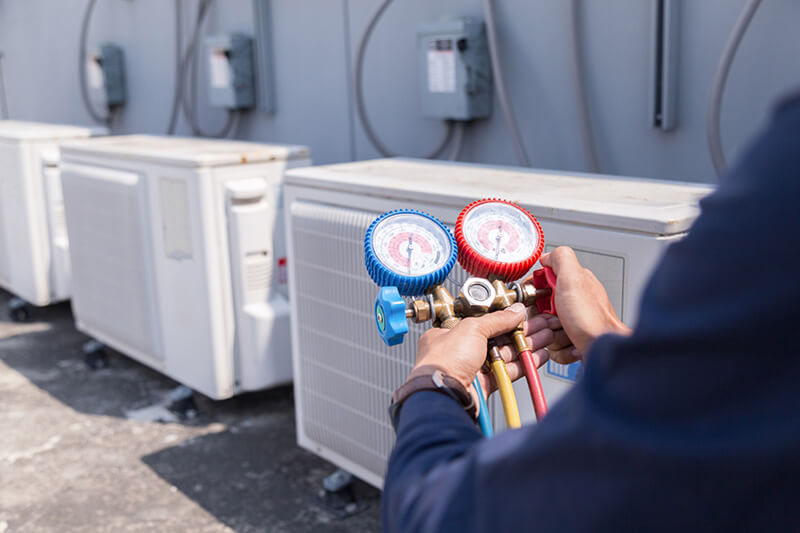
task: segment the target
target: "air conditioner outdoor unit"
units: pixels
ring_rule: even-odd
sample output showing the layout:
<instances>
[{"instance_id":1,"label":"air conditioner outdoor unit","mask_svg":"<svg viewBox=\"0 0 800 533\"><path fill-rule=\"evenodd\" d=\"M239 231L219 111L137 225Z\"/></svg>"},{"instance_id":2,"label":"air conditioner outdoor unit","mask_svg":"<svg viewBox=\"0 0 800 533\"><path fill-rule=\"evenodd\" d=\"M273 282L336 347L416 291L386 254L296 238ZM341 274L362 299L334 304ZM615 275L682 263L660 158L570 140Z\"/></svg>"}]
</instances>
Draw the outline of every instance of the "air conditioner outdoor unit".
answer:
<instances>
[{"instance_id":1,"label":"air conditioner outdoor unit","mask_svg":"<svg viewBox=\"0 0 800 533\"><path fill-rule=\"evenodd\" d=\"M67 234L64 222L63 205L59 172L59 144L64 141L88 138L92 132L87 128L29 122L0 121L0 286L31 304L41 306L68 299L70 295L70 271Z\"/></svg>"},{"instance_id":2,"label":"air conditioner outdoor unit","mask_svg":"<svg viewBox=\"0 0 800 533\"><path fill-rule=\"evenodd\" d=\"M62 147L62 177L73 274L73 309L78 329L113 348L216 400L291 381L289 314L282 207L283 174L288 167L310 164L310 152L306 147L152 136L119 136L67 144Z\"/></svg>"},{"instance_id":3,"label":"air conditioner outdoor unit","mask_svg":"<svg viewBox=\"0 0 800 533\"><path fill-rule=\"evenodd\" d=\"M583 264L592 269L608 290L612 304L625 322L632 323L642 288L665 247L683 236L698 213L698 200L710 192L710 187L694 184L402 159L388 159L297 169L287 172L285 194L292 312L297 319L292 322L294 378L298 439L300 445L380 488L394 437L387 412L392 392L403 382L414 362L417 338L428 326L412 325L404 343L389 349L377 334L373 310L377 290L364 268L364 233L373 219L387 210L410 207L428 212L452 227L462 207L479 198L502 197L527 207L541 222L548 251L559 245L573 246ZM550 403L564 393L580 372L580 363L564 366L551 363L539 370ZM525 384L521 381L515 384L523 420L535 420ZM493 396L490 407L495 425L503 425L502 410ZM457 266L449 276L460 283L468 276Z\"/></svg>"}]
</instances>

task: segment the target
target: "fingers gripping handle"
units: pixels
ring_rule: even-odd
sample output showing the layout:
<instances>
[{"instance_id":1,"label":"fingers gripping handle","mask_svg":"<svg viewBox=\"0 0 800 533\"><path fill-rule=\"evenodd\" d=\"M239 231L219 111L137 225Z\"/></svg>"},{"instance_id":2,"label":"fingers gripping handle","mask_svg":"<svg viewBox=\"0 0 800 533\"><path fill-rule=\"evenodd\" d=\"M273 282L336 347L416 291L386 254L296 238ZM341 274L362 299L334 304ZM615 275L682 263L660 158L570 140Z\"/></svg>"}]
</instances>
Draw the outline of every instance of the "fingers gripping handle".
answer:
<instances>
[{"instance_id":1,"label":"fingers gripping handle","mask_svg":"<svg viewBox=\"0 0 800 533\"><path fill-rule=\"evenodd\" d=\"M537 290L546 289L550 289L549 296L537 298L536 305L540 313L546 313L557 316L557 312L555 302L555 291L557 278L552 268L548 267L544 267L533 272L533 282L534 286Z\"/></svg>"}]
</instances>

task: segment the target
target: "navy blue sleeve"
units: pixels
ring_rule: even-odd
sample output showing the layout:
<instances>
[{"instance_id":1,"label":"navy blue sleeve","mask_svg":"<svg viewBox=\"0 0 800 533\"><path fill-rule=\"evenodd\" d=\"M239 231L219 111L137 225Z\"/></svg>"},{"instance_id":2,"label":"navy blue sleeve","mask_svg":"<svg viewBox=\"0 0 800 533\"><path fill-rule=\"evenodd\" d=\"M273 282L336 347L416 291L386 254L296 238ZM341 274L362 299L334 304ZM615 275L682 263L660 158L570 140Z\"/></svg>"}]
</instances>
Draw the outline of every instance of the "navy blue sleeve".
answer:
<instances>
[{"instance_id":1,"label":"navy blue sleeve","mask_svg":"<svg viewBox=\"0 0 800 533\"><path fill-rule=\"evenodd\" d=\"M795 502L800 489L800 227L800 100L796 98L779 109L769 126L728 173L717 191L701 202L702 211L687 237L668 249L645 290L632 337L607 336L597 340L588 357L583 379L553 408L542 423L484 440L454 400L437 393L420 393L411 397L401 412L397 439L385 480L383 508L384 531L559 531L796 530L800 525L800 507Z\"/></svg>"}]
</instances>

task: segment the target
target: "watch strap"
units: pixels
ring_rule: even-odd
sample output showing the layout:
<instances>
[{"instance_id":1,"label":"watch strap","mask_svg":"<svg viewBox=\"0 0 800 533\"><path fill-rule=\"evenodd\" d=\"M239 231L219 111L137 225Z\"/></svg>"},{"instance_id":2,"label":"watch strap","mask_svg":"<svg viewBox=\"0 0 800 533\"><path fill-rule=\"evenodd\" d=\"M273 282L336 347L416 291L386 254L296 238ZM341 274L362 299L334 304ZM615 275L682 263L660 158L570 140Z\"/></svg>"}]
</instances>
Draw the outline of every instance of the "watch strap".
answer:
<instances>
[{"instance_id":1,"label":"watch strap","mask_svg":"<svg viewBox=\"0 0 800 533\"><path fill-rule=\"evenodd\" d=\"M430 374L417 376L408 381L394 392L389 410L393 427L396 427L400 409L406 400L415 393L422 391L432 391L442 393L456 400L474 420L477 416L477 408L473 397L459 380L445 374L438 369Z\"/></svg>"}]
</instances>

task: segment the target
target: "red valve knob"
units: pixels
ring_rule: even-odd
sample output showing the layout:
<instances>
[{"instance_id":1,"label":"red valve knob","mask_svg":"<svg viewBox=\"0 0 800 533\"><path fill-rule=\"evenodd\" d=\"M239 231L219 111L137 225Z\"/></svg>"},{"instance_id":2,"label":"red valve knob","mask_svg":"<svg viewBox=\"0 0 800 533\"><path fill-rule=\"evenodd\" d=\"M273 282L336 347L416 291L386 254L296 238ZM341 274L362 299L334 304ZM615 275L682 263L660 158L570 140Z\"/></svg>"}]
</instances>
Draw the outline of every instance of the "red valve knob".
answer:
<instances>
[{"instance_id":1,"label":"red valve knob","mask_svg":"<svg viewBox=\"0 0 800 533\"><path fill-rule=\"evenodd\" d=\"M544 289L550 289L550 295L545 297L536 298L536 305L540 313L546 313L557 316L557 312L555 304L555 291L557 279L553 270L549 267L544 267L533 272L533 285L537 290Z\"/></svg>"},{"instance_id":2,"label":"red valve knob","mask_svg":"<svg viewBox=\"0 0 800 533\"><path fill-rule=\"evenodd\" d=\"M454 233L458 248L458 262L472 276L483 278L495 277L506 282L514 281L525 275L535 264L542 252L544 244L544 239L541 227L535 217L519 205L505 200L488 198L474 202L465 207L458 216ZM530 226L526 223L522 226L517 223L511 223L507 220L498 220L497 223L502 230L511 234L507 246L513 245L522 246L525 236L513 233L525 229L529 233L527 241L532 247L530 255L515 261L508 262L491 258L476 249L476 245L481 246L479 242L471 243L467 237L464 224L469 224L468 217L473 210L487 204L498 204L507 210L509 206L515 210L519 211L523 218L531 222ZM480 229L474 231L473 239L480 241L482 237ZM514 219L520 220L515 214Z\"/></svg>"}]
</instances>

